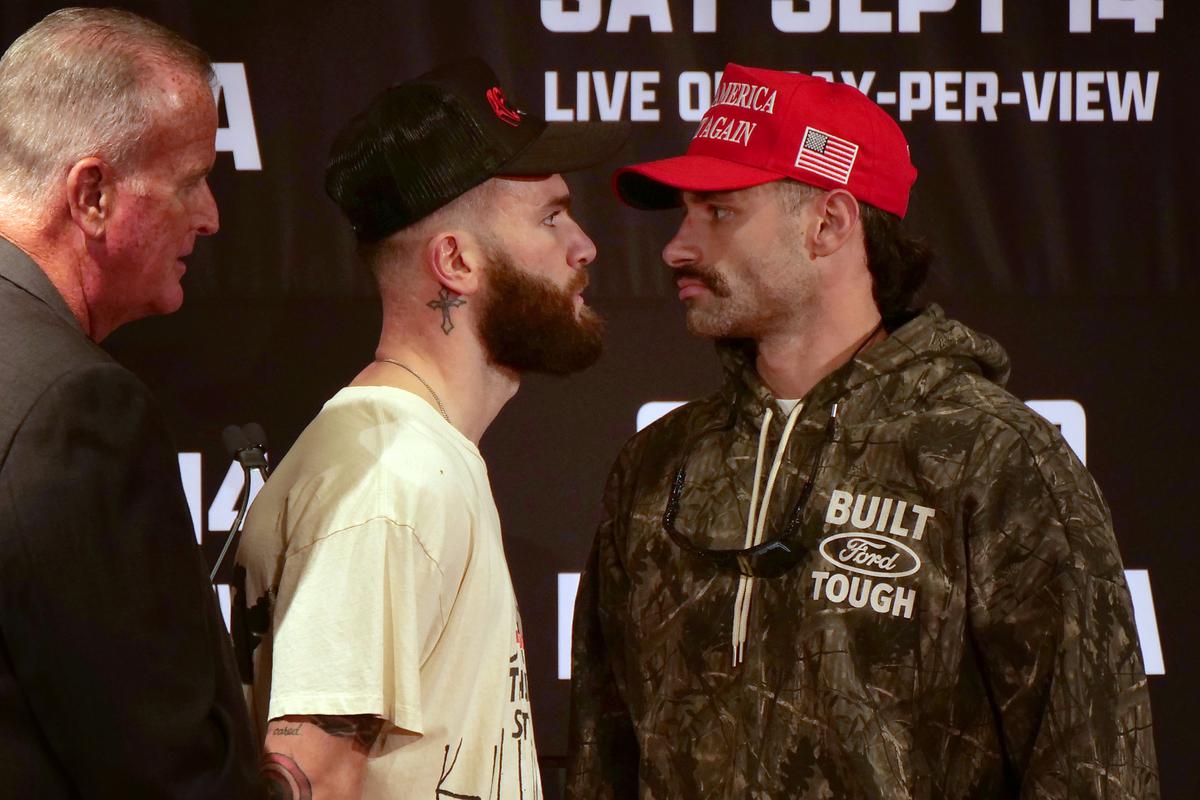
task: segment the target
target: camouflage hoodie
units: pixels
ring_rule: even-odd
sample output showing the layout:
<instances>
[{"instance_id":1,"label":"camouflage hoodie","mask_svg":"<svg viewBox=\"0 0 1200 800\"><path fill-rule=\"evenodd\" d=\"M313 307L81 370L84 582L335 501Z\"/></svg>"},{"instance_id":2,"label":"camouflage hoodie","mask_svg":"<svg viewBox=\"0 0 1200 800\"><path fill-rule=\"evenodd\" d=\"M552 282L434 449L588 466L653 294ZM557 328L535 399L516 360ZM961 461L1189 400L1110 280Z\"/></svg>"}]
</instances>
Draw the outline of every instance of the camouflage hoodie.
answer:
<instances>
[{"instance_id":1,"label":"camouflage hoodie","mask_svg":"<svg viewBox=\"0 0 1200 800\"><path fill-rule=\"evenodd\" d=\"M1148 693L1128 594L1107 508L1092 478L1052 427L1003 389L1008 361L998 343L947 318L933 305L815 386L791 418L781 413L744 349L722 347L727 377L722 390L677 410L628 441L605 488L605 514L579 589L575 618L568 797L713 798L1158 798ZM780 535L809 477L814 484L799 517L803 558L782 577L747 579L679 546L663 532L664 509L686 450L686 477L675 528L697 546L730 549L754 540L760 517L763 541Z\"/></svg>"}]
</instances>

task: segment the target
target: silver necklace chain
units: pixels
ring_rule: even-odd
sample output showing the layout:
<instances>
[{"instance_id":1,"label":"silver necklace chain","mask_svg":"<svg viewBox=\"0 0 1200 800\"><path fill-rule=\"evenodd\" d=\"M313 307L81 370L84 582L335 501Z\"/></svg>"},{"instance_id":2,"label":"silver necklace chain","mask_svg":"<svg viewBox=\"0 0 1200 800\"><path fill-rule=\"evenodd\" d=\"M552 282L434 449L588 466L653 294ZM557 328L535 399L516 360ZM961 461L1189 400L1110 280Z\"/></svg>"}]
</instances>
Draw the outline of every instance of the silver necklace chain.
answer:
<instances>
[{"instance_id":1,"label":"silver necklace chain","mask_svg":"<svg viewBox=\"0 0 1200 800\"><path fill-rule=\"evenodd\" d=\"M393 359L380 357L375 359L376 362L386 362L399 367L405 370L415 377L428 391L435 401L442 417L450 424L450 420L445 407L441 399L433 387L414 370L406 365Z\"/></svg>"}]
</instances>

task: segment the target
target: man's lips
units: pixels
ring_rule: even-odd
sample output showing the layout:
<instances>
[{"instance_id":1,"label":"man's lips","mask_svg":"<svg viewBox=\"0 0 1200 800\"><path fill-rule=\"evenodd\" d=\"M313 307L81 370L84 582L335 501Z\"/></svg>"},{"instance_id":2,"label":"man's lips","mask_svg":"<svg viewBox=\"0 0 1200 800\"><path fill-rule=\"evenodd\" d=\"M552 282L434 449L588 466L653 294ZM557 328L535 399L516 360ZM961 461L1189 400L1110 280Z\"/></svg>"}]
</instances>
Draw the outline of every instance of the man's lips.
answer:
<instances>
[{"instance_id":1,"label":"man's lips","mask_svg":"<svg viewBox=\"0 0 1200 800\"><path fill-rule=\"evenodd\" d=\"M582 272L567 287L568 291L572 296L576 309L586 304L583 293L589 283L589 278L586 272Z\"/></svg>"},{"instance_id":2,"label":"man's lips","mask_svg":"<svg viewBox=\"0 0 1200 800\"><path fill-rule=\"evenodd\" d=\"M711 289L705 281L697 277L687 276L681 276L675 281L679 290L678 294L679 300L684 300L696 296L705 292L711 292Z\"/></svg>"}]
</instances>

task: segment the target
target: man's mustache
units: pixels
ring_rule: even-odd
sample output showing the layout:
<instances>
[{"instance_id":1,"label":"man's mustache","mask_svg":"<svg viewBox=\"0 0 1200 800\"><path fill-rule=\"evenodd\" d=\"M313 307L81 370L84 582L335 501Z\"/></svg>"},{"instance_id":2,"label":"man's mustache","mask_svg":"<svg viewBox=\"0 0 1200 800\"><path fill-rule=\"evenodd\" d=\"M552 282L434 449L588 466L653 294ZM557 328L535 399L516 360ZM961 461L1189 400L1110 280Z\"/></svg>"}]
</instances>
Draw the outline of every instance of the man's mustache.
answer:
<instances>
[{"instance_id":1,"label":"man's mustache","mask_svg":"<svg viewBox=\"0 0 1200 800\"><path fill-rule=\"evenodd\" d=\"M581 294L589 284L589 277L588 272L584 269L580 269L576 275L567 286L568 293L572 295L577 294Z\"/></svg>"},{"instance_id":2,"label":"man's mustache","mask_svg":"<svg viewBox=\"0 0 1200 800\"><path fill-rule=\"evenodd\" d=\"M730 297L730 288L725 279L718 273L701 266L692 266L673 268L673 279L677 281L687 278L695 280L701 283L715 295L719 297Z\"/></svg>"}]
</instances>

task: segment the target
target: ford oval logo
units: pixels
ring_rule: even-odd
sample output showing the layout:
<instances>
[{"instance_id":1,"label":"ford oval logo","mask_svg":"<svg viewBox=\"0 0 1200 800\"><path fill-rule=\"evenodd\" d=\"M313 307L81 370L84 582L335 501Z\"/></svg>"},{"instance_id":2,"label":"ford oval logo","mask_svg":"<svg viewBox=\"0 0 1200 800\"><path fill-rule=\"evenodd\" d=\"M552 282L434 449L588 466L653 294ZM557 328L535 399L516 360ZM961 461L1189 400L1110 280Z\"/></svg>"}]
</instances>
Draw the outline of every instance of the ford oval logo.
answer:
<instances>
[{"instance_id":1,"label":"ford oval logo","mask_svg":"<svg viewBox=\"0 0 1200 800\"><path fill-rule=\"evenodd\" d=\"M847 570L869 576L895 578L908 576L917 572L921 565L920 559L912 549L892 538L878 534L857 532L847 532L829 536L821 542L819 549L822 556L834 565Z\"/></svg>"}]
</instances>

